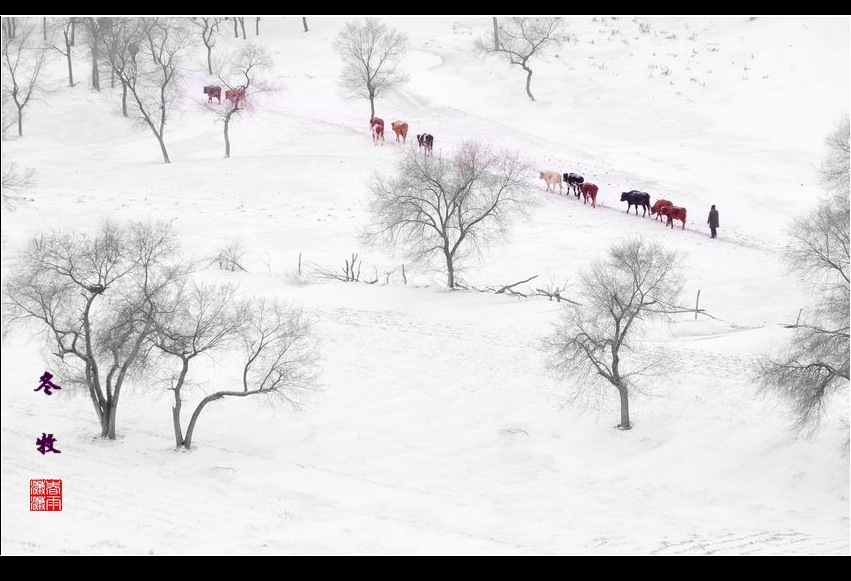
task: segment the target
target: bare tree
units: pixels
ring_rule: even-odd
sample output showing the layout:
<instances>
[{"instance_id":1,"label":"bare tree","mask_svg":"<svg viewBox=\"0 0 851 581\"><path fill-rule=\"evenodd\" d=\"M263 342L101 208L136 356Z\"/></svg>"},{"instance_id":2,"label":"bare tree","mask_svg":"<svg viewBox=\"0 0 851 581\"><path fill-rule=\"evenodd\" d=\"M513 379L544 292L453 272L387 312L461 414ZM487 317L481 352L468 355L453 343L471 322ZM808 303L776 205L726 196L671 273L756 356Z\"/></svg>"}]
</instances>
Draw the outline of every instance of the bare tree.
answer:
<instances>
[{"instance_id":1,"label":"bare tree","mask_svg":"<svg viewBox=\"0 0 851 581\"><path fill-rule=\"evenodd\" d=\"M129 79L133 78L137 71L136 58L141 44L144 38L141 25L142 21L138 18L111 18L102 20L100 38L101 43L100 54L104 55L110 66L112 77L112 87L117 76L122 86L122 113L124 117L129 117L128 98L130 90Z\"/></svg>"},{"instance_id":2,"label":"bare tree","mask_svg":"<svg viewBox=\"0 0 851 581\"><path fill-rule=\"evenodd\" d=\"M624 430L631 429L629 410L629 392L638 387L634 378L658 366L659 362L643 360L639 362L628 358L632 345L631 340L644 322L655 317L663 317L677 310L676 304L682 289L680 261L675 253L637 236L618 243L609 248L607 259L598 261L580 277L580 295L583 299L582 304L567 304L554 334L546 340L550 366L553 371L571 380L572 400L577 401L581 395L593 394L600 395L606 386L614 386L620 398L620 422L617 427Z\"/></svg>"},{"instance_id":3,"label":"bare tree","mask_svg":"<svg viewBox=\"0 0 851 581\"><path fill-rule=\"evenodd\" d=\"M531 62L534 56L542 56L549 48L559 46L568 38L563 32L563 20L558 17L539 18L527 17L508 18L504 25L497 28L496 20L494 17L494 38L495 48L484 36L478 39L473 43L479 52L504 54L511 66L520 66L526 73L526 93L531 100L536 101L531 91L531 81L533 73Z\"/></svg>"},{"instance_id":4,"label":"bare tree","mask_svg":"<svg viewBox=\"0 0 851 581\"><path fill-rule=\"evenodd\" d=\"M14 209L14 203L20 199L19 193L25 191L34 185L34 180L35 170L31 168L20 168L17 163L4 160L2 166L2 206L8 210Z\"/></svg>"},{"instance_id":5,"label":"bare tree","mask_svg":"<svg viewBox=\"0 0 851 581\"><path fill-rule=\"evenodd\" d=\"M407 51L407 35L390 29L376 18L364 18L363 23L347 23L344 29L336 37L334 45L343 62L341 85L346 95L351 98L367 98L370 103L370 118L375 117L375 99L388 90L408 81L408 76L397 69L398 63Z\"/></svg>"},{"instance_id":6,"label":"bare tree","mask_svg":"<svg viewBox=\"0 0 851 581\"><path fill-rule=\"evenodd\" d=\"M245 18L241 16L231 16L230 18L233 22L233 38L239 38L239 27L242 26L242 39L245 40L246 39L245 32ZM225 20L229 20L226 17Z\"/></svg>"},{"instance_id":7,"label":"bare tree","mask_svg":"<svg viewBox=\"0 0 851 581\"><path fill-rule=\"evenodd\" d=\"M2 24L2 33L8 36L13 39L16 38L17 32L17 18L13 17L3 17L0 21Z\"/></svg>"},{"instance_id":8,"label":"bare tree","mask_svg":"<svg viewBox=\"0 0 851 581\"><path fill-rule=\"evenodd\" d=\"M174 399L172 418L176 446L191 449L195 428L203 410L209 403L229 397L278 396L294 407L300 407L299 395L312 387L316 377L317 353L308 322L302 311L282 303L265 299L237 301L234 287L226 286L216 288L188 282L156 311L161 314L152 342L164 356L177 360L178 366L173 372L170 381ZM243 362L240 374L241 386L219 389L202 397L193 410L184 435L181 412L192 362L200 355L219 356L238 343L243 349Z\"/></svg>"},{"instance_id":9,"label":"bare tree","mask_svg":"<svg viewBox=\"0 0 851 581\"><path fill-rule=\"evenodd\" d=\"M35 321L53 358L50 363L63 383L62 388L80 386L86 390L93 404L101 429L101 437L116 438L116 417L122 389L127 379L144 361L146 340L153 328L146 314L163 290L175 280L180 267L169 263L175 249L174 235L169 225L132 223L126 229L106 222L93 237L84 232L58 233L34 238L19 258L15 269L4 285L4 314L9 323Z\"/></svg>"},{"instance_id":10,"label":"bare tree","mask_svg":"<svg viewBox=\"0 0 851 581\"><path fill-rule=\"evenodd\" d=\"M43 46L39 45L37 35L37 20L33 18L23 18L21 22L16 25L17 32L15 36L4 33L0 42L2 53L2 71L4 78L2 86L4 98L8 97L16 108L18 136L23 136L22 122L23 118L23 110L33 97L37 96L42 91L41 78L42 68L46 59L46 52Z\"/></svg>"},{"instance_id":11,"label":"bare tree","mask_svg":"<svg viewBox=\"0 0 851 581\"><path fill-rule=\"evenodd\" d=\"M157 139L165 163L171 163L164 138L165 130L180 78L182 56L190 46L190 33L176 18L140 18L139 23L141 40L138 46L138 55L131 59L130 65L116 71L122 83L126 86L134 106L131 115L138 123L148 127Z\"/></svg>"},{"instance_id":12,"label":"bare tree","mask_svg":"<svg viewBox=\"0 0 851 581\"><path fill-rule=\"evenodd\" d=\"M107 18L85 17L79 19L85 30L85 40L91 56L92 70L91 79L92 89L100 91L100 73L99 66L101 46L101 27L110 20Z\"/></svg>"},{"instance_id":13,"label":"bare tree","mask_svg":"<svg viewBox=\"0 0 851 581\"><path fill-rule=\"evenodd\" d=\"M213 75L212 51L216 44L216 40L218 35L219 26L222 19L217 17L192 17L188 20L195 26L197 31L200 35L202 42L206 49L207 57L207 64L208 74Z\"/></svg>"},{"instance_id":14,"label":"bare tree","mask_svg":"<svg viewBox=\"0 0 851 581\"><path fill-rule=\"evenodd\" d=\"M59 20L55 26L61 32L62 38L62 46L52 45L52 48L65 57L68 71L68 80L70 88L74 86L73 65L72 58L73 36L73 30L75 18L71 17L67 17Z\"/></svg>"},{"instance_id":15,"label":"bare tree","mask_svg":"<svg viewBox=\"0 0 851 581\"><path fill-rule=\"evenodd\" d=\"M11 138L11 128L17 128L18 118L18 110L12 98L13 87L10 76L5 74L0 74L0 105L0 139L5 141Z\"/></svg>"},{"instance_id":16,"label":"bare tree","mask_svg":"<svg viewBox=\"0 0 851 581\"><path fill-rule=\"evenodd\" d=\"M819 168L819 179L826 191L832 194L847 195L851 187L850 179L851 173L851 154L849 146L849 127L851 120L847 112L836 121L835 127L826 138L827 153Z\"/></svg>"},{"instance_id":17,"label":"bare tree","mask_svg":"<svg viewBox=\"0 0 851 581\"><path fill-rule=\"evenodd\" d=\"M506 233L511 218L526 211L531 203L524 177L528 172L528 165L520 160L518 154L507 152L494 153L489 147L475 142L465 142L450 160L420 155L413 147L402 151L394 179L388 180L386 175L374 175L371 186L372 199L369 205L373 223L364 233L365 242L373 244L382 244L401 249L415 261L422 262L440 255L445 265L448 288L455 288L462 260L473 253L477 253L494 237Z\"/></svg>"},{"instance_id":18,"label":"bare tree","mask_svg":"<svg viewBox=\"0 0 851 581\"><path fill-rule=\"evenodd\" d=\"M767 355L758 361L757 376L765 392L777 393L791 403L794 415L793 430L817 429L824 414L827 398L849 387L849 319L851 315L849 277L849 217L851 210L849 198L849 118L846 113L826 139L828 151L819 169L819 179L827 193L810 213L793 221L788 230L790 241L784 253L790 273L798 275L812 287L814 306L809 315L792 325L794 334L789 345L780 353Z\"/></svg>"},{"instance_id":19,"label":"bare tree","mask_svg":"<svg viewBox=\"0 0 851 581\"><path fill-rule=\"evenodd\" d=\"M231 101L225 100L225 108L207 107L223 122L223 132L225 147L225 158L229 158L231 153L231 144L229 130L231 121L238 112L248 110L254 107L252 98L260 94L274 90L271 84L264 80L262 76L273 64L273 60L266 49L251 42L240 47L234 55L230 55L223 60L227 63L227 74L223 62L217 65L219 78L227 88L243 90L244 98ZM245 106L239 107L241 101Z\"/></svg>"}]
</instances>

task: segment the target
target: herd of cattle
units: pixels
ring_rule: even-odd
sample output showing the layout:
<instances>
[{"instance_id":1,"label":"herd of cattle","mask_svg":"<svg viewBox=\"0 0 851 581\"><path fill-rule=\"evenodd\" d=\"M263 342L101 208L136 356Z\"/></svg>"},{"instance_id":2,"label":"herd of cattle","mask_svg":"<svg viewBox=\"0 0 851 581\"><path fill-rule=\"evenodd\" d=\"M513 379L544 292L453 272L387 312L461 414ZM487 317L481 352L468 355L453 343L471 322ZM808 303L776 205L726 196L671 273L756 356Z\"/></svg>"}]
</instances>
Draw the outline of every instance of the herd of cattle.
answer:
<instances>
[{"instance_id":1,"label":"herd of cattle","mask_svg":"<svg viewBox=\"0 0 851 581\"><path fill-rule=\"evenodd\" d=\"M384 130L385 124L383 119L376 117L371 117L370 124L374 146L384 142ZM239 109L239 102L245 100L245 86L240 86L225 90L224 95L226 100L230 101L233 109ZM423 133L416 136L420 148L424 149L426 156L433 156L434 136L428 133ZM220 85L204 85L203 92L207 97L207 103L211 105L214 98L218 104L221 105L222 89ZM396 136L396 141L406 143L408 131L408 123L396 120L390 125Z\"/></svg>"},{"instance_id":2,"label":"herd of cattle","mask_svg":"<svg viewBox=\"0 0 851 581\"><path fill-rule=\"evenodd\" d=\"M384 133L385 123L382 118L372 117L369 122L370 122L373 144L384 143ZM428 133L425 133L416 135L419 148L424 149L425 155L429 156L433 156L434 136ZM391 123L391 128L396 136L396 142L402 141L402 143L406 143L407 136L409 127L407 122L397 120Z\"/></svg>"},{"instance_id":3,"label":"herd of cattle","mask_svg":"<svg viewBox=\"0 0 851 581\"><path fill-rule=\"evenodd\" d=\"M666 218L666 225L672 227L675 220L681 221L684 230L686 221L686 208L674 206L670 200L658 199L651 208L650 201L650 194L636 190L632 190L628 192L622 192L620 200L627 203L627 213L634 205L636 216L640 205L643 210L642 217L646 216L648 210L659 219ZM547 190L554 193L557 185L560 194L563 190L563 183L567 184L568 191L572 190L577 199L582 195L584 204L591 202L592 208L596 208L596 200L599 189L597 185L585 181L584 177L572 172L563 174L555 171L540 171L540 178L545 181ZM373 144L383 143L385 123L383 119L376 117L371 117L370 122ZM429 133L417 134L419 148L425 148L425 155L433 155L434 136ZM399 120L392 122L391 127L396 136L396 142L406 143L408 124Z\"/></svg>"},{"instance_id":4,"label":"herd of cattle","mask_svg":"<svg viewBox=\"0 0 851 581\"><path fill-rule=\"evenodd\" d=\"M682 229L685 228L687 213L686 208L673 205L671 201L659 198L651 207L650 200L650 194L637 190L632 190L628 192L622 192L620 202L627 202L627 213L634 207L637 216L639 207L643 209L642 217L646 216L649 209L651 216L656 215L657 220L665 218L665 225L673 227L674 220L682 222ZM596 208L596 200L598 188L595 184L585 181L584 177L575 173L561 173L554 171L540 171L540 178L545 181L547 191L555 192L556 185L559 189L560 194L563 190L563 183L567 184L568 192L572 189L577 199L582 195L586 204L590 200L592 204L592 208Z\"/></svg>"},{"instance_id":5,"label":"herd of cattle","mask_svg":"<svg viewBox=\"0 0 851 581\"><path fill-rule=\"evenodd\" d=\"M232 89L227 89L224 94L226 99L231 102L234 109L239 109L239 101L244 101L245 97L245 86L240 86ZM211 104L214 97L217 101L221 105L222 89L219 85L208 85L203 87L204 94L207 95L207 102Z\"/></svg>"},{"instance_id":6,"label":"herd of cattle","mask_svg":"<svg viewBox=\"0 0 851 581\"><path fill-rule=\"evenodd\" d=\"M651 207L650 194L637 190L621 193L620 202L627 202L627 214L634 207L637 216L639 207L643 208L642 218L650 211L651 216L656 215L657 220L666 219L665 225L674 228L674 221L681 221L684 230L687 216L686 208L673 205L670 200L658 199ZM572 172L563 174L556 171L540 171L540 178L545 181L547 190L554 193L557 185L560 194L563 190L563 184L567 184L568 193L572 190L577 199L582 195L584 204L591 202L592 208L596 208L598 186L585 180L583 176ZM372 117L369 121L374 145L384 144L385 121L378 117ZM234 109L239 108L239 102L245 100L245 86L225 90L225 98L232 103ZM428 133L416 135L419 148L424 149L425 155L433 156L434 136ZM391 123L391 127L396 137L396 142L406 143L409 124L398 120ZM202 89L210 104L214 98L221 104L222 89L218 85L207 85Z\"/></svg>"}]
</instances>

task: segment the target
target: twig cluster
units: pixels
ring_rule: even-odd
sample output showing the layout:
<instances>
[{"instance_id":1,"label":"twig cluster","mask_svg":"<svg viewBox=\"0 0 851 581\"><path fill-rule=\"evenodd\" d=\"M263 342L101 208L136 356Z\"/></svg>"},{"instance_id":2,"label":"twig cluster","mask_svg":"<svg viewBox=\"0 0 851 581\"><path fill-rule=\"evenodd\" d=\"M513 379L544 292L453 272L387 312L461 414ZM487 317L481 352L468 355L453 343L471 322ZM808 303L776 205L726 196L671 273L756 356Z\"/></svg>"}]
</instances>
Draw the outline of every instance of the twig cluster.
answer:
<instances>
[{"instance_id":1,"label":"twig cluster","mask_svg":"<svg viewBox=\"0 0 851 581\"><path fill-rule=\"evenodd\" d=\"M528 288L524 291L516 290L517 286L532 281L540 275L534 275L526 279L518 281L514 283L500 286L492 286L478 287L466 284L462 282L456 282L456 286L465 290L472 290L478 292L487 292L497 294L506 294L523 298L529 298L539 296L544 296L551 300L555 300L559 302L564 301L574 304L580 304L562 295L567 286L561 286L549 285L545 288Z\"/></svg>"},{"instance_id":2,"label":"twig cluster","mask_svg":"<svg viewBox=\"0 0 851 581\"><path fill-rule=\"evenodd\" d=\"M403 284L407 284L407 277L405 271L405 266L401 265L379 275L378 269L373 267L372 277L362 276L362 261L357 253L352 253L350 258L345 259L342 266L338 269L332 269L310 262L305 263L305 270L311 275L319 279L330 280L337 280L343 282L362 282L368 284L375 284L383 277L386 285L390 283L390 277L398 271L401 273ZM299 262L299 273L302 273L301 259L300 255Z\"/></svg>"},{"instance_id":3,"label":"twig cluster","mask_svg":"<svg viewBox=\"0 0 851 581\"><path fill-rule=\"evenodd\" d=\"M241 241L234 241L225 246L220 248L216 257L210 264L217 263L220 269L234 271L238 269L244 272L249 272L242 266L241 262L246 254Z\"/></svg>"}]
</instances>

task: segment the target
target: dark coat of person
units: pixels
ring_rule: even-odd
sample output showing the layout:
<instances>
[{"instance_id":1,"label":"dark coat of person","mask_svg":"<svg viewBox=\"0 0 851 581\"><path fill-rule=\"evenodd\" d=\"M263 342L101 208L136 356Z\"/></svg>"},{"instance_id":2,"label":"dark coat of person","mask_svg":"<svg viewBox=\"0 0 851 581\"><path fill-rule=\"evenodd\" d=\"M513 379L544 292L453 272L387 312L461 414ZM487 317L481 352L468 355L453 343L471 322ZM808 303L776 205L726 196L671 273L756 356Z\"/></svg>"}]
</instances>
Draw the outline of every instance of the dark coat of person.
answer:
<instances>
[{"instance_id":1,"label":"dark coat of person","mask_svg":"<svg viewBox=\"0 0 851 581\"><path fill-rule=\"evenodd\" d=\"M717 210L713 208L709 212L708 220L708 224L710 228L719 228L719 214Z\"/></svg>"}]
</instances>

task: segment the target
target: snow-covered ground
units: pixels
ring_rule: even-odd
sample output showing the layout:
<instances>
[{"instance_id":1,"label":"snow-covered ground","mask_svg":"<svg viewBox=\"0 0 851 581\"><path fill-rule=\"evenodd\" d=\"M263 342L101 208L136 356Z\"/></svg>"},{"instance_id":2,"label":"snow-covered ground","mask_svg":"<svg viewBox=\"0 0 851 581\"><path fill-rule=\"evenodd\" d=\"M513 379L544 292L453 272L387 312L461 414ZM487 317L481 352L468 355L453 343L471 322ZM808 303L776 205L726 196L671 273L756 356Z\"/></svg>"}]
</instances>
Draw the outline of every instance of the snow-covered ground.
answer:
<instances>
[{"instance_id":1,"label":"snow-covered ground","mask_svg":"<svg viewBox=\"0 0 851 581\"><path fill-rule=\"evenodd\" d=\"M222 130L200 90L208 81L202 47L189 62L182 95L164 134L172 163L164 164L155 137L121 117L118 89L90 90L88 55L80 47L74 59L76 86L69 88L64 60L53 60L44 73L44 98L25 107L24 136L3 142L2 158L36 170L36 185L2 219L2 263L4 280L27 239L43 231L97 228L104 220L171 219L188 255L211 258L228 241L242 242L247 272L205 271L207 281L239 283L241 293L279 297L305 307L321 343L322 373L318 388L299 413L258 399L219 402L203 411L191 452L174 451L170 392L158 385L133 384L122 394L116 441L102 440L89 398L68 388L48 398L32 391L49 365L38 338L13 329L2 344L2 555L164 555L433 555L849 555L849 403L847 390L830 403L822 429L808 438L793 434L786 405L760 394L753 379L752 359L791 338L786 324L811 305L806 286L786 272L780 257L787 223L811 208L822 194L815 169L826 154L824 139L849 107L849 17L789 17L565 18L574 41L532 64L534 103L525 95L523 71L472 51L473 39L491 32L491 17L382 17L410 39L403 66L411 81L376 101L378 116L410 123L409 143L372 146L367 100L345 101L337 88L341 63L331 44L346 19L309 16L306 34L300 17L262 17L259 36L220 38L218 52L252 41L270 50L276 64L266 78L280 90L260 96L231 124L232 156L225 160ZM462 274L477 288L539 277L520 289L567 282L566 296L578 299L578 274L625 236L640 235L681 252L687 306L700 294L700 307L713 317L685 314L638 337L636 357L665 354L669 368L644 379L630 402L634 430L618 431L619 407L612 388L595 407L570 405L565 397L570 379L548 374L541 342L553 329L564 303L470 291L447 291L440 270L409 269L407 285L396 276L373 285L319 280L297 272L299 259L334 270L358 252L365 272L385 273L405 262L387 249L362 247L358 234L368 221L369 179L375 174L392 176L401 151L425 131L435 135L435 155L448 156L468 138L519 151L535 169L528 177L536 207ZM689 209L685 230L626 212L619 192L640 189ZM600 187L597 208L546 191L537 169L580 173ZM30 512L29 480L61 477L64 489L62 512ZM61 454L39 454L34 442L43 432L54 433ZM720 210L719 239L711 240L705 222L711 203ZM212 380L191 390L185 410L218 385ZM205 359L205 376L216 377L223 360Z\"/></svg>"}]
</instances>

